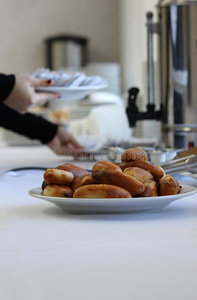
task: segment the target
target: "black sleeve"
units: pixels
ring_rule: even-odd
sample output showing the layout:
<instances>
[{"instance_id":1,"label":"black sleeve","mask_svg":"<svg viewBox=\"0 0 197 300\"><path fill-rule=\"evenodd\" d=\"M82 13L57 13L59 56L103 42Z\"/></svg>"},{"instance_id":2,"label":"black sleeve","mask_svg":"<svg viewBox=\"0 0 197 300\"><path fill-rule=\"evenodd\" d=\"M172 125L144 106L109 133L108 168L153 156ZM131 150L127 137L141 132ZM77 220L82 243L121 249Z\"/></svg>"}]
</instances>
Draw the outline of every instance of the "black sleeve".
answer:
<instances>
[{"instance_id":1,"label":"black sleeve","mask_svg":"<svg viewBox=\"0 0 197 300\"><path fill-rule=\"evenodd\" d=\"M0 126L13 131L17 133L25 136L31 139L35 139L39 140L44 144L46 144L51 141L56 134L57 132L58 126L46 120L39 116L30 113L22 114L19 113L6 106L6 105L0 102Z\"/></svg>"},{"instance_id":2,"label":"black sleeve","mask_svg":"<svg viewBox=\"0 0 197 300\"><path fill-rule=\"evenodd\" d=\"M11 92L14 86L15 82L15 75L7 75L0 73L0 102L4 101L9 95Z\"/></svg>"}]
</instances>

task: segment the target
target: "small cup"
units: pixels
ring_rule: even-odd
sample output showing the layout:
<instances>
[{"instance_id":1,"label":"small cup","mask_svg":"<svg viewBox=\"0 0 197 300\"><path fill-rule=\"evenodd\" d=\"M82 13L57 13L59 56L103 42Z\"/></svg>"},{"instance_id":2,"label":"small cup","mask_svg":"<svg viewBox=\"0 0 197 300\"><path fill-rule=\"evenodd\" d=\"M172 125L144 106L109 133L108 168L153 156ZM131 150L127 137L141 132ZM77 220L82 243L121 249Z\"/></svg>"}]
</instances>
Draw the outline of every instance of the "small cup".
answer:
<instances>
[{"instance_id":1,"label":"small cup","mask_svg":"<svg viewBox=\"0 0 197 300\"><path fill-rule=\"evenodd\" d=\"M176 157L177 153L177 150L173 149L167 149L165 150L166 152L166 161L168 161L172 160Z\"/></svg>"},{"instance_id":2,"label":"small cup","mask_svg":"<svg viewBox=\"0 0 197 300\"><path fill-rule=\"evenodd\" d=\"M166 153L162 151L154 151L156 152L151 152L149 153L150 157L150 159L151 163L156 164L163 162L167 161L166 160Z\"/></svg>"}]
</instances>

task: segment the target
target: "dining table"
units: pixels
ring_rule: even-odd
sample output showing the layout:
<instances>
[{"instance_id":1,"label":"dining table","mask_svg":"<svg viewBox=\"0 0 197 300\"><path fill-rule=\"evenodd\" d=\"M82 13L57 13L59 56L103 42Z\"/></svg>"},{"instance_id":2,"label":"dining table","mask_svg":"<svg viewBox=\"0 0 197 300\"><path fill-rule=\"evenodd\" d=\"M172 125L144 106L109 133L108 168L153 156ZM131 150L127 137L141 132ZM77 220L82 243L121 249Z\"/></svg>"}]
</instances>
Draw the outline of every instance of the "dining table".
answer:
<instances>
[{"instance_id":1,"label":"dining table","mask_svg":"<svg viewBox=\"0 0 197 300\"><path fill-rule=\"evenodd\" d=\"M1 142L0 149L0 299L5 300L165 300L197 300L197 194L193 194L173 202L161 210L156 212L100 213L90 213L78 214L65 212L54 204L32 196L28 193L32 188L41 187L43 179L43 173L46 168L53 168L61 164L69 162L90 170L95 163L94 160L81 159L75 160L71 157L59 156L45 145L24 145L11 146ZM189 175L176 174L177 178L181 184L197 187L197 180Z\"/></svg>"}]
</instances>

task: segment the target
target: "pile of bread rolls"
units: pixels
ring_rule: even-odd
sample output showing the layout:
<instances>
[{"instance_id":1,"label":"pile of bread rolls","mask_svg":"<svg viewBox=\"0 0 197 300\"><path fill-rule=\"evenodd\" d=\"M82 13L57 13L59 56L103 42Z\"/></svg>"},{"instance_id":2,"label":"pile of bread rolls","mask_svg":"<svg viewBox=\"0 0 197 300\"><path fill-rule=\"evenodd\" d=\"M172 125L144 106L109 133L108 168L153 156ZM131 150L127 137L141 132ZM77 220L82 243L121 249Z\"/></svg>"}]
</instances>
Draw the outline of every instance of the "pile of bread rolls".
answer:
<instances>
[{"instance_id":1,"label":"pile of bread rolls","mask_svg":"<svg viewBox=\"0 0 197 300\"><path fill-rule=\"evenodd\" d=\"M98 161L93 167L91 173L86 170L71 163L65 163L53 169L47 169L43 175L44 179L42 186L44 196L71 198L117 198L148 197L174 195L180 192L181 188L178 181L172 176L166 175L163 169L159 166L154 165L147 161L147 155L144 150L136 148L132 148L123 152L120 163L114 163L107 161Z\"/></svg>"}]
</instances>

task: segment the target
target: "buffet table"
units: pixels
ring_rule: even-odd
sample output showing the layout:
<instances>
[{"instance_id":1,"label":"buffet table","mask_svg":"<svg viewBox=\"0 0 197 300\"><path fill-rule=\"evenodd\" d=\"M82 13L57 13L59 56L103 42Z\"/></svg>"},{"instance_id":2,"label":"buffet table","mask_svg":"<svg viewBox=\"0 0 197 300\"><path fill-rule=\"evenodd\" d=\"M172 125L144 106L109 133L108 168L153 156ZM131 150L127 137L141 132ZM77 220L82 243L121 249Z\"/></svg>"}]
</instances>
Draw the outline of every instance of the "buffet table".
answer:
<instances>
[{"instance_id":1,"label":"buffet table","mask_svg":"<svg viewBox=\"0 0 197 300\"><path fill-rule=\"evenodd\" d=\"M51 203L31 197L27 192L32 188L40 186L42 182L43 171L32 167L54 167L67 161L72 162L71 158L57 156L45 146L11 147L3 145L0 150L0 159L1 163L0 172L0 296L2 300L90 300L117 300L121 299L144 300L197 300L197 294L196 280L197 276L197 196L193 195L174 202L158 213L78 215L66 213ZM190 178L184 178L180 175L180 180L197 187L197 180ZM79 161L74 163L84 167L90 169L95 162ZM27 167L23 171L21 167Z\"/></svg>"}]
</instances>

